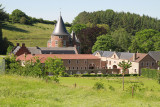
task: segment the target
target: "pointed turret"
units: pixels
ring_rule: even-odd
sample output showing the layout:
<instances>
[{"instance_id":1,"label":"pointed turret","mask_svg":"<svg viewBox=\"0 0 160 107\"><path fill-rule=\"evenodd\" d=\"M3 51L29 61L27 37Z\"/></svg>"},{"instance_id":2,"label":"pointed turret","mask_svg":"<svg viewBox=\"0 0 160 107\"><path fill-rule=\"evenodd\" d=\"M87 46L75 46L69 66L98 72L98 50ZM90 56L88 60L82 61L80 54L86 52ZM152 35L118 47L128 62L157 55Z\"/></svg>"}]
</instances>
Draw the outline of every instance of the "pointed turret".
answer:
<instances>
[{"instance_id":1,"label":"pointed turret","mask_svg":"<svg viewBox=\"0 0 160 107\"><path fill-rule=\"evenodd\" d=\"M61 16L60 14L60 17L58 21L52 34L56 36L58 36L69 35L69 34L66 29L65 25Z\"/></svg>"}]
</instances>

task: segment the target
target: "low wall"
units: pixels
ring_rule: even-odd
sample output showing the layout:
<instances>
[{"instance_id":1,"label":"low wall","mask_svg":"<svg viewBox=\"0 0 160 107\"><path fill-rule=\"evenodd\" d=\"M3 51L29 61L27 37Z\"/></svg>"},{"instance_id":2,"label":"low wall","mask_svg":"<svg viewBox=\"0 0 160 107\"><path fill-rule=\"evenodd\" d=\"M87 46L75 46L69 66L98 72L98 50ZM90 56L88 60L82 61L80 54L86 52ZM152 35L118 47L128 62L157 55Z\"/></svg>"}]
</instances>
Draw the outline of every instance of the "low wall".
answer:
<instances>
[{"instance_id":1,"label":"low wall","mask_svg":"<svg viewBox=\"0 0 160 107\"><path fill-rule=\"evenodd\" d=\"M120 74L120 69L90 69L86 70L66 70L65 72L69 74L69 75L78 74Z\"/></svg>"}]
</instances>

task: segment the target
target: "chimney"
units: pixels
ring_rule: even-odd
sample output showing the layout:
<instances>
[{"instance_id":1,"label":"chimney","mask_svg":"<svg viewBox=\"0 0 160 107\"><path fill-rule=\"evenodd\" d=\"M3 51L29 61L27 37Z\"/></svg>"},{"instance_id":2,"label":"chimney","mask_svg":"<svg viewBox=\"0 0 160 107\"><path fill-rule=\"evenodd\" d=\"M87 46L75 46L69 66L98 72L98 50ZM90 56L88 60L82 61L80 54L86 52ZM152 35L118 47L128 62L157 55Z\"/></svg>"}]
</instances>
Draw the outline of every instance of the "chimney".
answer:
<instances>
[{"instance_id":1,"label":"chimney","mask_svg":"<svg viewBox=\"0 0 160 107\"><path fill-rule=\"evenodd\" d=\"M18 42L16 46L19 46L19 44Z\"/></svg>"},{"instance_id":2,"label":"chimney","mask_svg":"<svg viewBox=\"0 0 160 107\"><path fill-rule=\"evenodd\" d=\"M35 56L35 54L32 54L32 56Z\"/></svg>"},{"instance_id":3,"label":"chimney","mask_svg":"<svg viewBox=\"0 0 160 107\"><path fill-rule=\"evenodd\" d=\"M22 47L25 47L25 43L22 43Z\"/></svg>"},{"instance_id":4,"label":"chimney","mask_svg":"<svg viewBox=\"0 0 160 107\"><path fill-rule=\"evenodd\" d=\"M136 59L136 53L134 53L133 56L133 61L137 60Z\"/></svg>"}]
</instances>

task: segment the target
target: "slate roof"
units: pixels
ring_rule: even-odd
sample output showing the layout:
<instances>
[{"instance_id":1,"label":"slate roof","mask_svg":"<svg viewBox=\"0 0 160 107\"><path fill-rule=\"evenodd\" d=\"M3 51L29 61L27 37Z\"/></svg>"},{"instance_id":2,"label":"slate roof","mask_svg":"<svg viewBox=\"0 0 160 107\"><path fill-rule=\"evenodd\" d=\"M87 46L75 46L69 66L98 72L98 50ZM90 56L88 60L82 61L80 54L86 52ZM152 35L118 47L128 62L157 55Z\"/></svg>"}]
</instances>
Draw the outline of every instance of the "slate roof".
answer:
<instances>
[{"instance_id":1,"label":"slate roof","mask_svg":"<svg viewBox=\"0 0 160 107\"><path fill-rule=\"evenodd\" d=\"M135 53L123 52L119 52L107 51L97 51L92 54L95 56L97 52L99 52L102 58L103 57L113 57L111 56L115 53L119 58L120 59L128 60L133 61L133 56L136 54L136 57L135 62L139 62L140 61L146 56L147 56L147 54L141 53Z\"/></svg>"},{"instance_id":2,"label":"slate roof","mask_svg":"<svg viewBox=\"0 0 160 107\"><path fill-rule=\"evenodd\" d=\"M22 47L18 46L13 50L13 52L11 53L16 54L17 52L17 51Z\"/></svg>"},{"instance_id":3,"label":"slate roof","mask_svg":"<svg viewBox=\"0 0 160 107\"><path fill-rule=\"evenodd\" d=\"M151 57L157 61L160 61L160 51L149 51L148 53Z\"/></svg>"},{"instance_id":4,"label":"slate roof","mask_svg":"<svg viewBox=\"0 0 160 107\"><path fill-rule=\"evenodd\" d=\"M60 17L58 21L52 34L57 36L70 35L67 31L65 25L61 16Z\"/></svg>"},{"instance_id":5,"label":"slate roof","mask_svg":"<svg viewBox=\"0 0 160 107\"><path fill-rule=\"evenodd\" d=\"M32 54L42 54L41 51L41 49L37 47L27 47L27 48L31 53Z\"/></svg>"},{"instance_id":6,"label":"slate roof","mask_svg":"<svg viewBox=\"0 0 160 107\"><path fill-rule=\"evenodd\" d=\"M32 54L76 54L75 49L75 47L28 47L28 49L31 53Z\"/></svg>"},{"instance_id":7,"label":"slate roof","mask_svg":"<svg viewBox=\"0 0 160 107\"><path fill-rule=\"evenodd\" d=\"M16 59L17 60L31 60L32 59L33 61L34 57L38 57L40 59L41 63L44 63L45 61L48 57L54 58L57 57L55 58L66 59L101 59L91 54L41 54L33 55L29 54L27 55L26 56L26 57L23 55L18 56Z\"/></svg>"},{"instance_id":8,"label":"slate roof","mask_svg":"<svg viewBox=\"0 0 160 107\"><path fill-rule=\"evenodd\" d=\"M97 52L100 52L98 53L102 56L100 57L111 57L114 53L115 52L109 51L96 51L92 54L95 55L96 55Z\"/></svg>"},{"instance_id":9,"label":"slate roof","mask_svg":"<svg viewBox=\"0 0 160 107\"><path fill-rule=\"evenodd\" d=\"M125 59L129 60L133 57L134 53L124 52L118 52L117 55L120 59Z\"/></svg>"}]
</instances>

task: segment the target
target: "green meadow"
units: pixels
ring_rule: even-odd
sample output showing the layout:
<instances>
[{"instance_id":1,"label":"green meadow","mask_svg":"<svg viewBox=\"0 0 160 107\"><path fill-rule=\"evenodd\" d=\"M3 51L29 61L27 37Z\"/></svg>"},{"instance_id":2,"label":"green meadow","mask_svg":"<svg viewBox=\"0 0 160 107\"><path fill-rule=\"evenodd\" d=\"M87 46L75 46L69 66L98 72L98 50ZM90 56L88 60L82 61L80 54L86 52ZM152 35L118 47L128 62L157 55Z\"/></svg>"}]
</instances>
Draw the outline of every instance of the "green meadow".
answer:
<instances>
[{"instance_id":1,"label":"green meadow","mask_svg":"<svg viewBox=\"0 0 160 107\"><path fill-rule=\"evenodd\" d=\"M2 33L3 31L3 37L7 37L8 40L14 43L15 46L17 42L18 43L25 43L27 47L35 47L33 46L45 47L47 46L47 42L50 38L51 34L52 33L54 29L54 25L48 24L38 23L31 25L33 26L29 25L17 24L19 23L12 24L7 22L3 25ZM66 28L69 29L69 27Z\"/></svg>"},{"instance_id":2,"label":"green meadow","mask_svg":"<svg viewBox=\"0 0 160 107\"><path fill-rule=\"evenodd\" d=\"M156 82L158 81L150 79L139 77L125 77L125 89L126 90L122 91L122 78L120 77L65 77L61 77L60 79L60 83L58 84L51 81L46 82L44 79L37 78L27 77L12 75L0 75L0 106L23 106L21 107L29 106L38 107L36 106L41 106L64 107L108 107L106 106L113 107L158 107L160 104L160 85ZM104 88L99 90L93 88L96 82L100 82L104 84ZM134 95L132 98L132 87L134 84ZM76 82L76 86L75 88L75 84Z\"/></svg>"}]
</instances>

